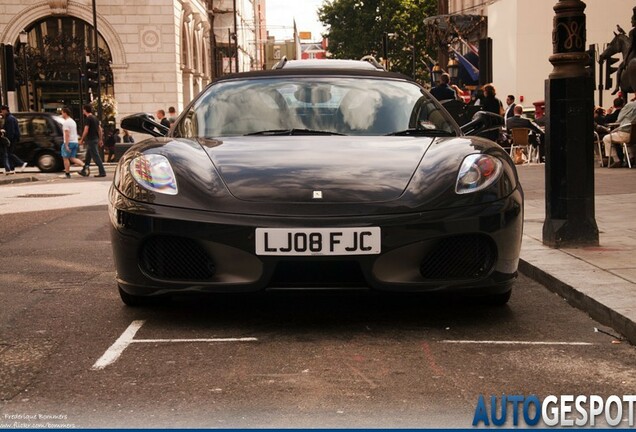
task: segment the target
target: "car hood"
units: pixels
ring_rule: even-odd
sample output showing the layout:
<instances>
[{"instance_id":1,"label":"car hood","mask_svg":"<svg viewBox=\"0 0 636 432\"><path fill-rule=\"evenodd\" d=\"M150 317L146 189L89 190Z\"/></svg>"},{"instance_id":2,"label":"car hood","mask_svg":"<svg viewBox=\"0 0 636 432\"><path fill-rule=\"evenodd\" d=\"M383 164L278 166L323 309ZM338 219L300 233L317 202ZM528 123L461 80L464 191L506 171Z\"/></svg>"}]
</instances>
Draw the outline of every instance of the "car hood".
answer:
<instances>
[{"instance_id":1,"label":"car hood","mask_svg":"<svg viewBox=\"0 0 636 432\"><path fill-rule=\"evenodd\" d=\"M232 195L240 200L260 202L347 202L354 203L391 201L400 197L408 185L433 138L423 137L361 137L339 136L278 136L270 137L257 136L253 137L231 137L220 140L199 140L215 166L222 180Z\"/></svg>"}]
</instances>

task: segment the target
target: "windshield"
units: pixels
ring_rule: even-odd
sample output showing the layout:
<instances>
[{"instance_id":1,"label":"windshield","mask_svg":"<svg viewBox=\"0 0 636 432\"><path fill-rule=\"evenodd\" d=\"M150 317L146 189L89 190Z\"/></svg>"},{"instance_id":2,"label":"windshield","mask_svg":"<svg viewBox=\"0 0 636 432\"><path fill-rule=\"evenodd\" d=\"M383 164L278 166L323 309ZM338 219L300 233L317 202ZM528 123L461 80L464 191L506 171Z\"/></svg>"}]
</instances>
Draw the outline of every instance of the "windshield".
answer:
<instances>
[{"instance_id":1,"label":"windshield","mask_svg":"<svg viewBox=\"0 0 636 432\"><path fill-rule=\"evenodd\" d=\"M290 134L390 135L405 134L440 136L453 136L457 134L450 117L418 86L410 82L372 77L298 77L282 76L231 80L220 82L208 88L197 100L175 128L175 136L206 138L247 135Z\"/></svg>"}]
</instances>

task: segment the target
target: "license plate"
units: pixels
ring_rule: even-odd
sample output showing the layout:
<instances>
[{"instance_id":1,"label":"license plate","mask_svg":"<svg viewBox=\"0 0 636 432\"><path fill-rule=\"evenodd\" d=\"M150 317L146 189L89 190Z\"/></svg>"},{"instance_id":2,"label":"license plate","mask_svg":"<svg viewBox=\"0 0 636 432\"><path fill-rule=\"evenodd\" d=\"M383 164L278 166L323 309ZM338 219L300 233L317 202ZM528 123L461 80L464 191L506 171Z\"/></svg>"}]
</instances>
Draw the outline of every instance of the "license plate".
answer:
<instances>
[{"instance_id":1,"label":"license plate","mask_svg":"<svg viewBox=\"0 0 636 432\"><path fill-rule=\"evenodd\" d=\"M279 228L256 228L256 255L277 255L300 256L323 255L327 256L350 255L364 255L379 254L381 249L381 232L379 227L367 227L363 228L299 228L295 229Z\"/></svg>"}]
</instances>

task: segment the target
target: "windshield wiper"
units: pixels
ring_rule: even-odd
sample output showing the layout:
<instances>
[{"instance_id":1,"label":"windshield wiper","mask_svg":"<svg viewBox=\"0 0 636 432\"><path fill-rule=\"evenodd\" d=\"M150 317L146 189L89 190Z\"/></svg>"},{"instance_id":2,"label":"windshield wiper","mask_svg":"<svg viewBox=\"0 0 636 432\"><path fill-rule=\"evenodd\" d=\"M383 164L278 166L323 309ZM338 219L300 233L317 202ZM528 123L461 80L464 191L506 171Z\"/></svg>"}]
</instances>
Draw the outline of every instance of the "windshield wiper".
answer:
<instances>
[{"instance_id":1,"label":"windshield wiper","mask_svg":"<svg viewBox=\"0 0 636 432\"><path fill-rule=\"evenodd\" d=\"M385 135L387 136L456 136L455 133L440 129L422 129L410 128L405 130L394 132Z\"/></svg>"},{"instance_id":2,"label":"windshield wiper","mask_svg":"<svg viewBox=\"0 0 636 432\"><path fill-rule=\"evenodd\" d=\"M345 134L329 131L320 130L304 129L293 128L291 129L278 129L266 130L255 132L245 134L245 136L258 135L343 135Z\"/></svg>"}]
</instances>

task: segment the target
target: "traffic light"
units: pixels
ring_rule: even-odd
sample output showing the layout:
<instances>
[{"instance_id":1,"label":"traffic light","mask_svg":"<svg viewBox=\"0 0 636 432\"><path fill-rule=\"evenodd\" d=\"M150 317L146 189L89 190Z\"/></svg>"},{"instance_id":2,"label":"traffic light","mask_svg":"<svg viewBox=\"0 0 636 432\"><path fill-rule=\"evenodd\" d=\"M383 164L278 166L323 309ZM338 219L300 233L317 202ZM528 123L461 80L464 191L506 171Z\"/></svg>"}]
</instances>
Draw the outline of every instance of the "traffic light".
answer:
<instances>
[{"instance_id":1,"label":"traffic light","mask_svg":"<svg viewBox=\"0 0 636 432\"><path fill-rule=\"evenodd\" d=\"M98 85L99 79L99 73L97 63L90 61L86 61L86 79L88 88L96 89Z\"/></svg>"},{"instance_id":2,"label":"traffic light","mask_svg":"<svg viewBox=\"0 0 636 432\"><path fill-rule=\"evenodd\" d=\"M619 69L613 66L620 59L613 57L608 57L605 61L605 89L611 89L613 86L613 81L611 76ZM618 81L618 76L617 79Z\"/></svg>"}]
</instances>

